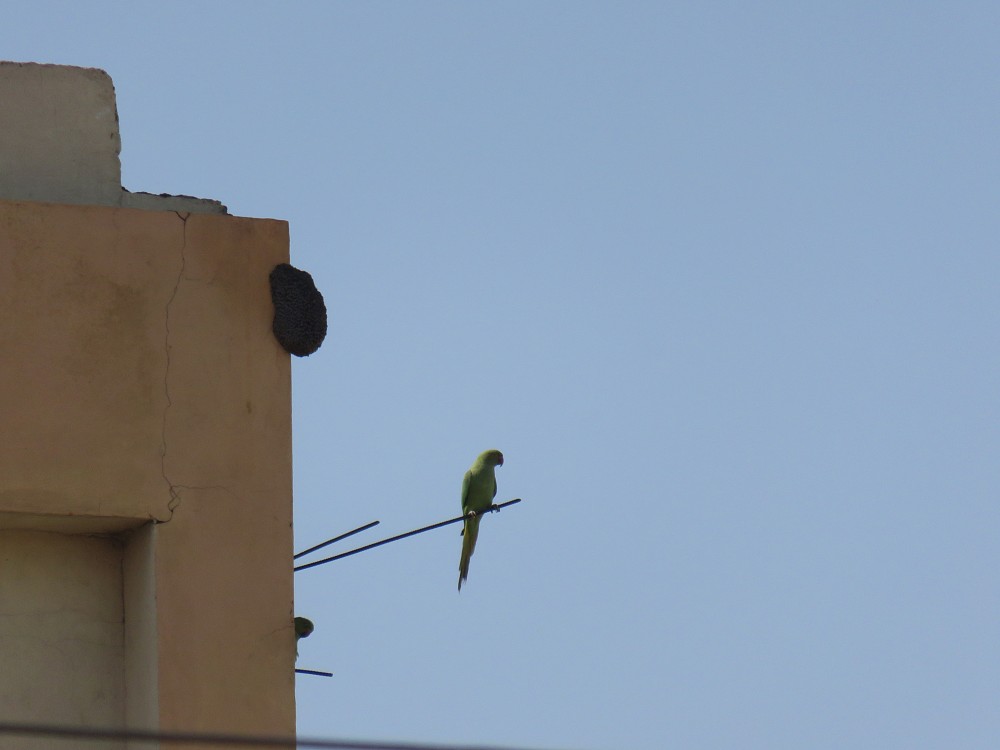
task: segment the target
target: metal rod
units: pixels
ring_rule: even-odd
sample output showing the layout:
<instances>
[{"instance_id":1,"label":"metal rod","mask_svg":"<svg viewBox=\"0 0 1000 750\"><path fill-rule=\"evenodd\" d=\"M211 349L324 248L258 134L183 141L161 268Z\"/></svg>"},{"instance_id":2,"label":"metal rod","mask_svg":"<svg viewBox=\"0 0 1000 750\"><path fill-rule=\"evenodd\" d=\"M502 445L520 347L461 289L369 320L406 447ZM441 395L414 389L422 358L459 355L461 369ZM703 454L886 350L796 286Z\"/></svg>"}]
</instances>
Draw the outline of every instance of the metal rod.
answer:
<instances>
[{"instance_id":1,"label":"metal rod","mask_svg":"<svg viewBox=\"0 0 1000 750\"><path fill-rule=\"evenodd\" d=\"M367 524L316 545L294 555L292 559L297 559L331 544L344 539L378 525L381 522L377 520Z\"/></svg>"},{"instance_id":2,"label":"metal rod","mask_svg":"<svg viewBox=\"0 0 1000 750\"><path fill-rule=\"evenodd\" d=\"M339 559L411 536L465 520L466 515L454 518L417 529L385 539L336 555L316 561L300 565L293 568L294 572L325 564ZM487 511L481 513L498 511L505 507L521 502L520 497L497 505L495 504Z\"/></svg>"}]
</instances>

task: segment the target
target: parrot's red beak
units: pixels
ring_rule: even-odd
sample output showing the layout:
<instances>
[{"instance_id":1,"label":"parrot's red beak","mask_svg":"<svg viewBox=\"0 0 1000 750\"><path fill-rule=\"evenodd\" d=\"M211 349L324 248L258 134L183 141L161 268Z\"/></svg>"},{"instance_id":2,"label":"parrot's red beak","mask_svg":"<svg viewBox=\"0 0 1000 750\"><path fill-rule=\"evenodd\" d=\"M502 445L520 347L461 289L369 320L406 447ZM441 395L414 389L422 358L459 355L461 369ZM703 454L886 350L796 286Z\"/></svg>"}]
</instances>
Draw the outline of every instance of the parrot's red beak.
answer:
<instances>
[{"instance_id":1,"label":"parrot's red beak","mask_svg":"<svg viewBox=\"0 0 1000 750\"><path fill-rule=\"evenodd\" d=\"M501 454L500 453L498 465L501 466L502 466L504 462L503 455Z\"/></svg>"}]
</instances>

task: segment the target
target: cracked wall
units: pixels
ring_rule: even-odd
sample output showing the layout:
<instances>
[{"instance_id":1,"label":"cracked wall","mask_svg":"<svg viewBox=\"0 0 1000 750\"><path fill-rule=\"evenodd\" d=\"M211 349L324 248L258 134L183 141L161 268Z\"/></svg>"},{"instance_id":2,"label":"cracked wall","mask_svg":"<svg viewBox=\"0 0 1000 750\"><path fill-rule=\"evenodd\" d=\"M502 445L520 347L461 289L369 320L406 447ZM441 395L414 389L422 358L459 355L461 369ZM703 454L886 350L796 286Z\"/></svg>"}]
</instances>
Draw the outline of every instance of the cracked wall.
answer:
<instances>
[{"instance_id":1,"label":"cracked wall","mask_svg":"<svg viewBox=\"0 0 1000 750\"><path fill-rule=\"evenodd\" d=\"M286 222L209 214L0 200L0 347L7 363L0 371L0 413L4 414L5 440L0 443L0 533L45 532L36 542L72 535L117 534L126 544L116 585L124 609L123 666L130 703L120 708L134 726L158 725L163 729L294 733L294 639L292 635L291 436L290 360L271 335L270 269L289 260ZM1 588L0 615L23 617L26 598Z\"/></svg>"}]
</instances>

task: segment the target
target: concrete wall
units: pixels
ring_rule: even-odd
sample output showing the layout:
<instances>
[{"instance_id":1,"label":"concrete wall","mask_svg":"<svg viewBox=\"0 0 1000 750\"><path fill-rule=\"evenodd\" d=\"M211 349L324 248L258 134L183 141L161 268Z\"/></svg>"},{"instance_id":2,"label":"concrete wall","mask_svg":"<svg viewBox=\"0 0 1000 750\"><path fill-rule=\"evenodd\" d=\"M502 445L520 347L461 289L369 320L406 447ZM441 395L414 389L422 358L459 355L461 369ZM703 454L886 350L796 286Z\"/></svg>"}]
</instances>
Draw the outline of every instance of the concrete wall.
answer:
<instances>
[{"instance_id":1,"label":"concrete wall","mask_svg":"<svg viewBox=\"0 0 1000 750\"><path fill-rule=\"evenodd\" d=\"M0 526L12 534L44 530L61 545L65 534L123 533L124 549L78 535L79 549L97 549L89 577L100 577L101 596L124 604L124 632L118 622L118 646L100 652L105 662L94 674L118 670L129 689L101 687L108 705L97 712L78 690L45 719L74 723L91 716L168 729L292 734L294 730L290 360L271 335L270 269L288 259L287 224L278 221L107 207L0 201L0 346L6 365L0 369L0 406L6 438L0 442ZM40 610L29 592L40 584L22 578L18 568L0 567L0 622L25 622ZM0 667L0 684L12 706L34 694L32 664L41 664L50 679L72 682L76 677L38 649L15 671ZM114 619L103 609L87 617Z\"/></svg>"},{"instance_id":2,"label":"concrete wall","mask_svg":"<svg viewBox=\"0 0 1000 750\"><path fill-rule=\"evenodd\" d=\"M151 522L140 527L125 537L122 565L122 597L124 608L124 677L126 688L124 703L124 722L127 727L146 728L158 727L160 723L159 692L159 638L156 601L156 533L158 525ZM147 750L149 743L126 743L129 750Z\"/></svg>"},{"instance_id":3,"label":"concrete wall","mask_svg":"<svg viewBox=\"0 0 1000 750\"><path fill-rule=\"evenodd\" d=\"M4 136L0 148L0 199L63 203L124 206L154 210L173 210L193 212L226 213L226 208L218 201L187 196L155 195L143 192L135 193L122 189L120 158L121 143L116 98L112 80L104 70L70 66L0 61L0 132Z\"/></svg>"},{"instance_id":4,"label":"concrete wall","mask_svg":"<svg viewBox=\"0 0 1000 750\"><path fill-rule=\"evenodd\" d=\"M288 260L288 227L284 222L230 217L218 201L124 191L120 183L118 118L113 84L102 70L0 61L0 416L0 718L76 725L294 734L294 636L292 628L291 445L290 361L271 333L270 270ZM48 748L50 740L0 738L2 748Z\"/></svg>"},{"instance_id":5,"label":"concrete wall","mask_svg":"<svg viewBox=\"0 0 1000 750\"><path fill-rule=\"evenodd\" d=\"M0 531L0 714L6 720L47 723L57 720L94 727L121 725L124 717L124 666L121 544L111 539L16 530ZM3 737L0 744L6 750L34 750L52 746L54 742L28 738ZM95 750L123 750L122 742L94 742Z\"/></svg>"},{"instance_id":6,"label":"concrete wall","mask_svg":"<svg viewBox=\"0 0 1000 750\"><path fill-rule=\"evenodd\" d=\"M106 204L118 201L121 193L120 146L117 109L112 81L105 71L89 68L4 62L0 66L0 130L8 144L0 150L0 196L40 201Z\"/></svg>"}]
</instances>

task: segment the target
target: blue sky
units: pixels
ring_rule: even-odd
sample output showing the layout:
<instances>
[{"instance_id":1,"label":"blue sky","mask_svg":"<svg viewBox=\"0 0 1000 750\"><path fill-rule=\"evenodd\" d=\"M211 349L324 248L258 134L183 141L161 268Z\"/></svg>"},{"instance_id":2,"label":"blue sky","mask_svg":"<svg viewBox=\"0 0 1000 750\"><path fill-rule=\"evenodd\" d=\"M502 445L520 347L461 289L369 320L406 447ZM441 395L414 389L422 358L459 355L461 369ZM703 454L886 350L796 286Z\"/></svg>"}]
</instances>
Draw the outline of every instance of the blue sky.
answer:
<instances>
[{"instance_id":1,"label":"blue sky","mask_svg":"<svg viewBox=\"0 0 1000 750\"><path fill-rule=\"evenodd\" d=\"M304 735L562 748L988 748L1000 738L1000 396L998 61L999 6L994 3L857 2L33 3L8 7L0 33L0 54L7 59L102 67L117 84L125 187L218 198L235 214L289 220L293 263L312 273L327 300L332 328L321 351L294 364L296 548L379 518L383 524L358 543L458 515L461 476L480 450L502 449L498 499L523 497L523 504L485 520L466 589L455 592L460 540L453 526L296 575L297 611L314 619L318 630L302 644L300 666L334 671L334 679L298 677L299 732Z\"/></svg>"}]
</instances>

